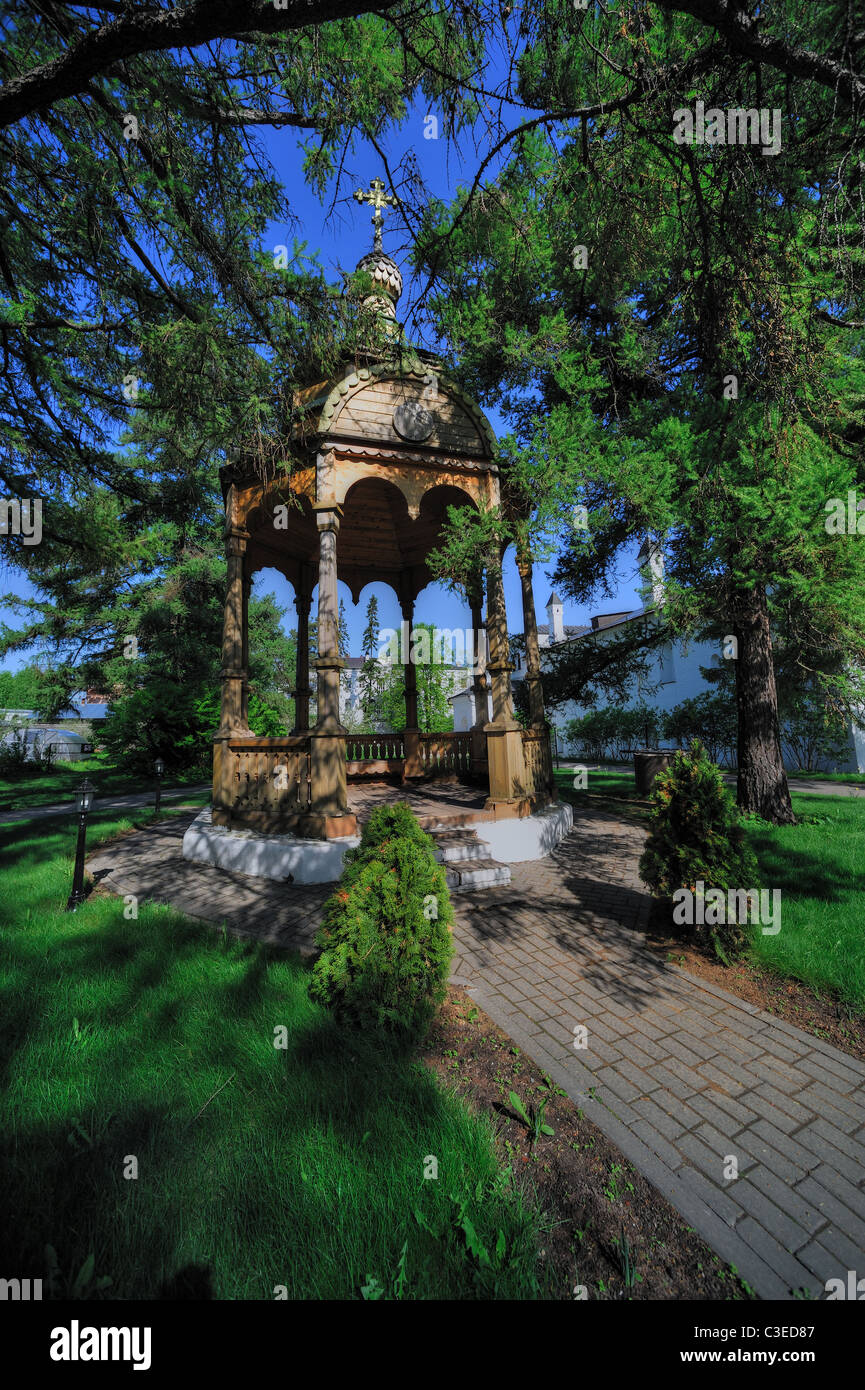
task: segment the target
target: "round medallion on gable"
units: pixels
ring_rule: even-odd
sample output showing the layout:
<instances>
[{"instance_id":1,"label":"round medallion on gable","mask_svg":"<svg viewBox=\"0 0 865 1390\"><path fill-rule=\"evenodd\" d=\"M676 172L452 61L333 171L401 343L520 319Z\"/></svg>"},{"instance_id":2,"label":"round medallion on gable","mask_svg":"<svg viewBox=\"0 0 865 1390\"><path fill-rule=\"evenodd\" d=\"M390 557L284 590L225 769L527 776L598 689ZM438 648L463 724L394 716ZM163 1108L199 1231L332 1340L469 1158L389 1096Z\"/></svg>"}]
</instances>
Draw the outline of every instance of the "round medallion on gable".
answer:
<instances>
[{"instance_id":1,"label":"round medallion on gable","mask_svg":"<svg viewBox=\"0 0 865 1390\"><path fill-rule=\"evenodd\" d=\"M435 423L433 415L417 400L410 400L398 404L393 413L393 422L395 430L402 438L415 442L420 442L428 438L433 431Z\"/></svg>"}]
</instances>

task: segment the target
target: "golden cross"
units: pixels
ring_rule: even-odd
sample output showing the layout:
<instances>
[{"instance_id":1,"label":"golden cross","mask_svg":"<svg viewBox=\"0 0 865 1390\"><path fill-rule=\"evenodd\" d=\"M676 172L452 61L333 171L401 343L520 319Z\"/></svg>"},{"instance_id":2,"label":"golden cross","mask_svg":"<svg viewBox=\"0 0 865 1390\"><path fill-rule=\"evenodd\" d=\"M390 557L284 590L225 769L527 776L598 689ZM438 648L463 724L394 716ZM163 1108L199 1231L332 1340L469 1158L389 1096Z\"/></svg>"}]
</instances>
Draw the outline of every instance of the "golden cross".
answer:
<instances>
[{"instance_id":1,"label":"golden cross","mask_svg":"<svg viewBox=\"0 0 865 1390\"><path fill-rule=\"evenodd\" d=\"M374 228L374 250L382 251L382 234L383 220L382 209L390 206L395 207L399 205L399 199L394 195L385 193L386 185L382 179L377 177L372 179L369 190L358 189L353 196L360 203L366 202L374 208L374 214L372 221Z\"/></svg>"}]
</instances>

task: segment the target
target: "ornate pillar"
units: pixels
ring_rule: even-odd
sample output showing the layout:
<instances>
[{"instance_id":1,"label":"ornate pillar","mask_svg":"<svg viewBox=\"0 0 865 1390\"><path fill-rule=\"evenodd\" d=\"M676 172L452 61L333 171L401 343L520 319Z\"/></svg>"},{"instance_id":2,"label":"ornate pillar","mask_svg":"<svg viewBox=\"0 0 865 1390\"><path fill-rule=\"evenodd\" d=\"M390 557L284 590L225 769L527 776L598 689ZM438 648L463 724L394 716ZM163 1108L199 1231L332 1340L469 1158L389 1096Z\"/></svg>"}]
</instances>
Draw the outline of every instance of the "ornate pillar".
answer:
<instances>
[{"instance_id":1,"label":"ornate pillar","mask_svg":"<svg viewBox=\"0 0 865 1390\"><path fill-rule=\"evenodd\" d=\"M497 546L490 554L487 566L487 627L491 659L488 668L492 685L493 718L485 727L489 768L489 794L487 806L503 817L526 814L531 810L526 796L524 759L521 728L513 714L506 612L501 569L502 550Z\"/></svg>"},{"instance_id":2,"label":"ornate pillar","mask_svg":"<svg viewBox=\"0 0 865 1390\"><path fill-rule=\"evenodd\" d=\"M340 675L344 662L338 652L337 554L336 545L342 509L332 503L318 503L315 507L319 539L318 587L318 656L316 662L318 697L318 717L310 736L311 783L312 803L303 828L311 838L333 838L353 834L356 829L356 818L348 812L345 743L346 730L339 720L339 697Z\"/></svg>"},{"instance_id":3,"label":"ornate pillar","mask_svg":"<svg viewBox=\"0 0 865 1390\"><path fill-rule=\"evenodd\" d=\"M309 708L311 693L309 678L309 617L311 605L312 587L310 569L305 563L300 563L294 603L298 617L295 692L295 711L294 734L303 734L309 731Z\"/></svg>"},{"instance_id":4,"label":"ornate pillar","mask_svg":"<svg viewBox=\"0 0 865 1390\"><path fill-rule=\"evenodd\" d=\"M483 617L482 576L476 586L469 589L469 595L474 651L472 686L475 716L471 729L472 739L472 770L475 775L485 778L487 773L487 750L484 730L489 718L487 676L487 633Z\"/></svg>"},{"instance_id":5,"label":"ornate pillar","mask_svg":"<svg viewBox=\"0 0 865 1390\"><path fill-rule=\"evenodd\" d=\"M401 632L403 648L404 694L406 717L406 723L403 735L404 755L403 782L423 775L423 768L420 759L420 735L418 727L416 667L412 659L412 629L414 602L408 576L402 574L400 585L400 602L403 621Z\"/></svg>"},{"instance_id":6,"label":"ornate pillar","mask_svg":"<svg viewBox=\"0 0 865 1390\"><path fill-rule=\"evenodd\" d=\"M226 529L227 586L224 610L221 679L222 683L220 725L214 740L212 815L214 824L230 824L235 792L231 772L230 741L239 737L251 737L246 718L246 659L248 648L248 607L249 579L247 561L248 532L241 526L229 523Z\"/></svg>"},{"instance_id":7,"label":"ornate pillar","mask_svg":"<svg viewBox=\"0 0 865 1390\"><path fill-rule=\"evenodd\" d=\"M248 727L244 719L244 687L246 680L244 658L247 647L247 606L249 585L246 570L246 551L249 537L246 531L232 526L226 534L226 544L228 579L224 611L221 678L222 688L220 734L248 733Z\"/></svg>"},{"instance_id":8,"label":"ornate pillar","mask_svg":"<svg viewBox=\"0 0 865 1390\"><path fill-rule=\"evenodd\" d=\"M347 732L339 720L339 696L340 674L345 664L338 651L338 612L336 544L342 510L334 505L323 508L316 507L319 542L318 585L318 657L315 664L318 675L318 713L316 730L343 735Z\"/></svg>"},{"instance_id":9,"label":"ornate pillar","mask_svg":"<svg viewBox=\"0 0 865 1390\"><path fill-rule=\"evenodd\" d=\"M537 627L532 585L532 565L527 550L517 547L517 568L520 575L526 660L526 681L528 694L530 723L533 728L541 729L546 727L540 671L540 659Z\"/></svg>"},{"instance_id":10,"label":"ornate pillar","mask_svg":"<svg viewBox=\"0 0 865 1390\"><path fill-rule=\"evenodd\" d=\"M510 673L513 668L510 663L506 612L501 569L501 551L497 548L491 556L487 567L487 629L490 651L488 670L491 681L493 708L492 725L501 728L520 728L513 714Z\"/></svg>"},{"instance_id":11,"label":"ornate pillar","mask_svg":"<svg viewBox=\"0 0 865 1390\"><path fill-rule=\"evenodd\" d=\"M249 673L249 623L248 619L249 605L252 577L249 567L249 557L245 554L243 571L242 608L242 655L241 664L243 673L242 696L242 724L248 731Z\"/></svg>"}]
</instances>

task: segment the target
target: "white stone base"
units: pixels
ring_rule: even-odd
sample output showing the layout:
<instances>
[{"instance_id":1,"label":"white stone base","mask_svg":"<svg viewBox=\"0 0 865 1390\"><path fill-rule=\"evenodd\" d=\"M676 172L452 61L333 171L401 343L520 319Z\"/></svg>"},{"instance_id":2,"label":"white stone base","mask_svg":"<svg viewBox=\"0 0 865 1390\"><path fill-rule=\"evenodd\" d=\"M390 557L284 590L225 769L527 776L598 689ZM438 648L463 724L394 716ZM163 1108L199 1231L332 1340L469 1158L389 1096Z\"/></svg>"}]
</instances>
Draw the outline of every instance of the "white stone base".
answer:
<instances>
[{"instance_id":1,"label":"white stone base","mask_svg":"<svg viewBox=\"0 0 865 1390\"><path fill-rule=\"evenodd\" d=\"M501 863L511 863L541 859L550 854L573 827L573 810L570 804L562 802L548 806L527 817L501 820L474 826L478 837L488 845L490 858Z\"/></svg>"},{"instance_id":2,"label":"white stone base","mask_svg":"<svg viewBox=\"0 0 865 1390\"><path fill-rule=\"evenodd\" d=\"M250 830L213 826L211 819L211 810L209 806L197 816L184 835L182 850L184 859L218 868L279 881L293 881L302 885L337 881L341 875L345 851L360 844L360 836L329 840L304 839L290 834L265 834Z\"/></svg>"},{"instance_id":3,"label":"white stone base","mask_svg":"<svg viewBox=\"0 0 865 1390\"><path fill-rule=\"evenodd\" d=\"M345 851L360 844L360 836L331 840L304 839L288 834L266 834L244 829L233 829L212 825L210 807L197 816L184 835L182 853L186 860L253 876L302 884L333 882L341 876ZM559 803L528 817L481 823L471 827L489 849L489 858L504 864L543 858L553 850L574 825L571 805Z\"/></svg>"}]
</instances>

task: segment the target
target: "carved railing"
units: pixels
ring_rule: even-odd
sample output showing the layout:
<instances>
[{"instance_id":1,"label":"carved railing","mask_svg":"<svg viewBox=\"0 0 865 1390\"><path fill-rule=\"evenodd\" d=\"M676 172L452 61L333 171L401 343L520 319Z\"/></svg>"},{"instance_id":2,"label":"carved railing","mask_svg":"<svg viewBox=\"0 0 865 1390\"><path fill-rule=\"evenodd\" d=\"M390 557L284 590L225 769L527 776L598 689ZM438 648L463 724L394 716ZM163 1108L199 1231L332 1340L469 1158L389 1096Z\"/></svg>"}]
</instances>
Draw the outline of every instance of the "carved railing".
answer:
<instances>
[{"instance_id":1,"label":"carved railing","mask_svg":"<svg viewBox=\"0 0 865 1390\"><path fill-rule=\"evenodd\" d=\"M472 738L470 732L445 732L443 733L422 733L419 737L418 756L424 776L445 775L470 775L472 763Z\"/></svg>"},{"instance_id":2,"label":"carved railing","mask_svg":"<svg viewBox=\"0 0 865 1390\"><path fill-rule=\"evenodd\" d=\"M346 739L346 759L352 763L362 763L400 760L404 759L404 747L402 734L376 734L349 735Z\"/></svg>"},{"instance_id":3,"label":"carved railing","mask_svg":"<svg viewBox=\"0 0 865 1390\"><path fill-rule=\"evenodd\" d=\"M525 789L528 795L534 797L544 797L548 795L553 785L552 759L549 735L546 729L532 729L522 729L523 752L526 778Z\"/></svg>"},{"instance_id":4,"label":"carved railing","mask_svg":"<svg viewBox=\"0 0 865 1390\"><path fill-rule=\"evenodd\" d=\"M227 751L229 762L227 780L232 792L231 802L233 810L286 814L307 811L311 800L310 775L310 739L304 736L279 738L247 738L229 741Z\"/></svg>"}]
</instances>

